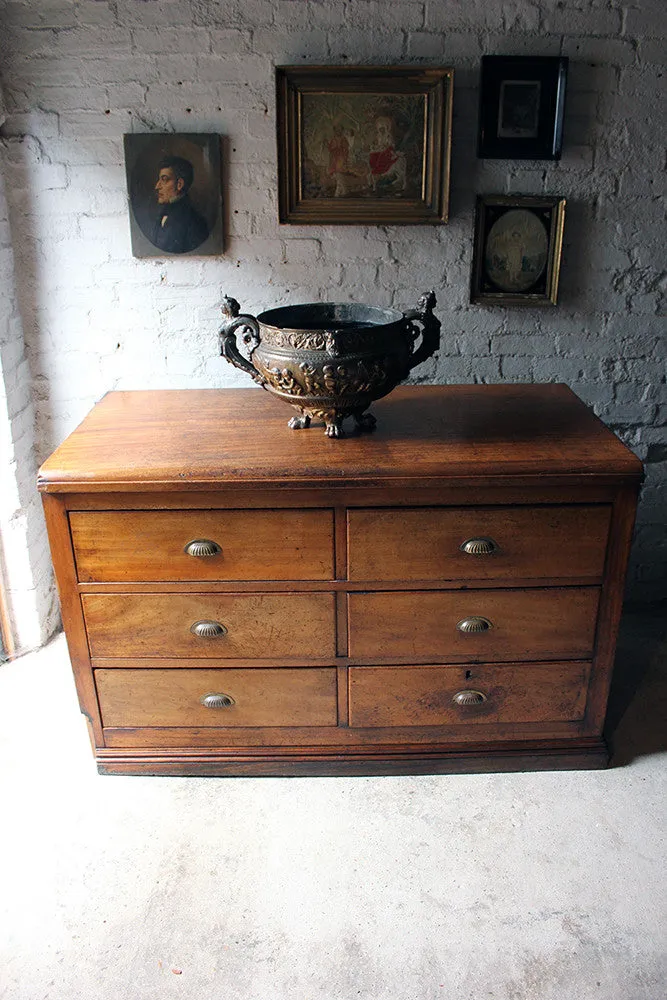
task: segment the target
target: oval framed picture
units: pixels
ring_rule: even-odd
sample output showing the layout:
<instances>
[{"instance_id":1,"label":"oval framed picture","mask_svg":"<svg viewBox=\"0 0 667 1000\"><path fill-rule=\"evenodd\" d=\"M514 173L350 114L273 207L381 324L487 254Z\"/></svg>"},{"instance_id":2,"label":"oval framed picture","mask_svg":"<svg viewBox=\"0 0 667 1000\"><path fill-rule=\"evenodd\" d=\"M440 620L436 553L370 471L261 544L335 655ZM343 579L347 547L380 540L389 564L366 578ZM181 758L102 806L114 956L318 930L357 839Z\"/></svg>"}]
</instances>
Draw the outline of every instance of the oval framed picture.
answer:
<instances>
[{"instance_id":1,"label":"oval framed picture","mask_svg":"<svg viewBox=\"0 0 667 1000\"><path fill-rule=\"evenodd\" d=\"M511 305L555 305L557 301L565 206L565 199L561 197L499 196L480 196L477 200L471 291L471 302L476 303Z\"/></svg>"}]
</instances>

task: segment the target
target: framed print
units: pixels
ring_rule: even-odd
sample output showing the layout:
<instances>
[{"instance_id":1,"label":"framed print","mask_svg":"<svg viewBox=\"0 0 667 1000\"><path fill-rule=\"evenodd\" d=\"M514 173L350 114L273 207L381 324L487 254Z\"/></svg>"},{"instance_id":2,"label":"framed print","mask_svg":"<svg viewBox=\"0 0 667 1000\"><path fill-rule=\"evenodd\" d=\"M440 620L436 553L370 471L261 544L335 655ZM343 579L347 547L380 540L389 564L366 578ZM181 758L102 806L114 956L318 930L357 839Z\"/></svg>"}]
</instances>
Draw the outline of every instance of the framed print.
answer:
<instances>
[{"instance_id":1,"label":"framed print","mask_svg":"<svg viewBox=\"0 0 667 1000\"><path fill-rule=\"evenodd\" d=\"M561 197L505 196L479 196L477 203L471 286L471 303L510 305L556 305L557 297L565 208L566 200Z\"/></svg>"},{"instance_id":2,"label":"framed print","mask_svg":"<svg viewBox=\"0 0 667 1000\"><path fill-rule=\"evenodd\" d=\"M222 218L220 144L218 135L193 133L179 134L140 134L125 134L124 142L132 248L134 257L154 257L216 255L222 253Z\"/></svg>"},{"instance_id":3,"label":"framed print","mask_svg":"<svg viewBox=\"0 0 667 1000\"><path fill-rule=\"evenodd\" d=\"M564 104L568 61L567 57L530 57L486 56L482 58L478 140L478 157L483 158L541 159L557 160L561 157Z\"/></svg>"},{"instance_id":4,"label":"framed print","mask_svg":"<svg viewBox=\"0 0 667 1000\"><path fill-rule=\"evenodd\" d=\"M437 224L447 222L450 160L453 72L450 68L394 67L325 67L280 67L276 68L279 214L280 223L355 224Z\"/></svg>"}]
</instances>

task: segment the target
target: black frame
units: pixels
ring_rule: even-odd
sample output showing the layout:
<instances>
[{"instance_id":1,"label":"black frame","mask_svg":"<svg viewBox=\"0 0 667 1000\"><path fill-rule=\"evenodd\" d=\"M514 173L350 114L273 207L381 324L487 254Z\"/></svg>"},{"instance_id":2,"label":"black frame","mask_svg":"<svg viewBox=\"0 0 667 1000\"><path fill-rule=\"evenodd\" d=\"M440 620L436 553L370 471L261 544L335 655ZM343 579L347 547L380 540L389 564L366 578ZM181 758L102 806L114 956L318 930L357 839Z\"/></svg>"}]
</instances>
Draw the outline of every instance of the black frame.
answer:
<instances>
[{"instance_id":1,"label":"black frame","mask_svg":"<svg viewBox=\"0 0 667 1000\"><path fill-rule=\"evenodd\" d=\"M471 275L470 302L478 304L508 306L555 306L557 301L566 199L560 196L489 195L477 197L472 270ZM530 211L541 220L547 232L548 253L544 270L531 286L522 291L511 291L503 290L494 284L485 267L485 257L488 237L492 226L505 214L514 210Z\"/></svg>"},{"instance_id":2,"label":"black frame","mask_svg":"<svg viewBox=\"0 0 667 1000\"><path fill-rule=\"evenodd\" d=\"M481 69L478 132L478 158L535 159L559 160L561 155L565 96L568 62L568 57L483 56ZM513 122L511 113L514 108L517 113ZM523 101L520 93L524 89Z\"/></svg>"}]
</instances>

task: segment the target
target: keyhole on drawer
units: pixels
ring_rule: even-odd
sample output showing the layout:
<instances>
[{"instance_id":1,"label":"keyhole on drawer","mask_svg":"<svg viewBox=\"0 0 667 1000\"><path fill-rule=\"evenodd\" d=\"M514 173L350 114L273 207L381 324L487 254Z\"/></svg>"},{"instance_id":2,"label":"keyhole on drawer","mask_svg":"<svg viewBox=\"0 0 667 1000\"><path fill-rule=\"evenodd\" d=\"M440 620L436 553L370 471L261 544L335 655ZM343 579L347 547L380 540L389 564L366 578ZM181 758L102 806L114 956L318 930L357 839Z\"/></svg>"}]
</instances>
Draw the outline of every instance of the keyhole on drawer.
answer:
<instances>
[{"instance_id":1,"label":"keyhole on drawer","mask_svg":"<svg viewBox=\"0 0 667 1000\"><path fill-rule=\"evenodd\" d=\"M468 680L472 678L472 671L470 670L466 670L465 675L465 679Z\"/></svg>"}]
</instances>

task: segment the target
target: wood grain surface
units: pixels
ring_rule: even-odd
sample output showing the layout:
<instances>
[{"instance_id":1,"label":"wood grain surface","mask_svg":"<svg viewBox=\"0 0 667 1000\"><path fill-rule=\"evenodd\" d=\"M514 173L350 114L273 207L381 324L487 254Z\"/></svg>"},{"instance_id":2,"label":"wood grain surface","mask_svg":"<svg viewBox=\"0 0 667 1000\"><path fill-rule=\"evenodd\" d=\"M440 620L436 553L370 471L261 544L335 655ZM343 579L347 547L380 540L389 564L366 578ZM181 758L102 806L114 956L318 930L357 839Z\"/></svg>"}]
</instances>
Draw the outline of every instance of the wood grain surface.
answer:
<instances>
[{"instance_id":1,"label":"wood grain surface","mask_svg":"<svg viewBox=\"0 0 667 1000\"><path fill-rule=\"evenodd\" d=\"M295 410L258 389L125 391L108 393L66 441L44 463L39 474L39 487L46 491L200 488L219 482L300 484L329 482L365 483L430 478L484 477L490 483L503 477L600 475L635 480L642 474L639 461L565 385L517 385L403 386L372 406L378 422L373 434L355 435L339 440L328 439L318 427L292 432L286 423Z\"/></svg>"},{"instance_id":2,"label":"wood grain surface","mask_svg":"<svg viewBox=\"0 0 667 1000\"><path fill-rule=\"evenodd\" d=\"M280 594L199 594L126 595L118 594L82 595L82 601L92 655L101 657L152 656L188 656L193 658L294 657L335 657L335 641L334 596L328 593ZM226 635L210 638L199 638L190 631L192 624L203 620L217 621L227 629Z\"/></svg>"},{"instance_id":3,"label":"wood grain surface","mask_svg":"<svg viewBox=\"0 0 667 1000\"><path fill-rule=\"evenodd\" d=\"M362 509L348 511L348 552L349 578L354 581L431 580L482 580L579 577L588 577L599 583L603 572L612 506L570 506L431 508L405 510ZM470 555L461 550L462 543L477 537L490 538L497 548L489 555Z\"/></svg>"},{"instance_id":4,"label":"wood grain surface","mask_svg":"<svg viewBox=\"0 0 667 1000\"><path fill-rule=\"evenodd\" d=\"M108 394L42 467L39 478L76 683L101 772L133 774L365 774L603 766L609 758L602 734L642 464L564 385L477 385L401 387L372 406L378 421L376 432L331 441L319 427L293 432L286 427L293 410L258 389L116 392ZM210 558L188 556L184 547L195 538L210 538L223 550ZM467 556L459 546L470 537L492 538L496 546L489 556ZM197 637L189 629L201 620L219 621L227 631L215 638ZM463 633L456 624L475 615L491 621L489 631ZM480 707L451 702L458 689L484 693ZM204 707L205 694L226 694L234 703L218 710Z\"/></svg>"},{"instance_id":5,"label":"wood grain surface","mask_svg":"<svg viewBox=\"0 0 667 1000\"><path fill-rule=\"evenodd\" d=\"M83 582L135 581L264 580L325 580L333 578L333 510L115 511L74 511L69 514L79 580ZM221 551L213 557L192 557L185 552L185 546L196 538L217 542Z\"/></svg>"},{"instance_id":6,"label":"wood grain surface","mask_svg":"<svg viewBox=\"0 0 667 1000\"><path fill-rule=\"evenodd\" d=\"M478 725L491 723L526 723L574 721L583 718L590 663L560 662L546 665L516 664L493 667L486 665L468 669L436 666L366 667L351 668L349 680L350 727L417 726L452 724ZM479 705L460 706L452 700L462 690L479 691L487 700Z\"/></svg>"},{"instance_id":7,"label":"wood grain surface","mask_svg":"<svg viewBox=\"0 0 667 1000\"><path fill-rule=\"evenodd\" d=\"M408 662L414 657L446 662L499 661L577 658L586 659L592 655L599 595L598 588L548 588L543 589L505 590L360 592L349 595L349 655L353 658L400 658ZM457 629L457 623L470 616L481 616L492 622L492 628L486 632L464 634Z\"/></svg>"},{"instance_id":8,"label":"wood grain surface","mask_svg":"<svg viewBox=\"0 0 667 1000\"><path fill-rule=\"evenodd\" d=\"M290 669L232 669L214 670L186 668L181 670L140 670L123 671L104 669L95 671L95 680L99 694L103 723L106 727L188 727L333 726L337 723L336 671L332 668ZM212 694L224 694L232 699L233 705L220 708L206 708L201 699Z\"/></svg>"}]
</instances>

